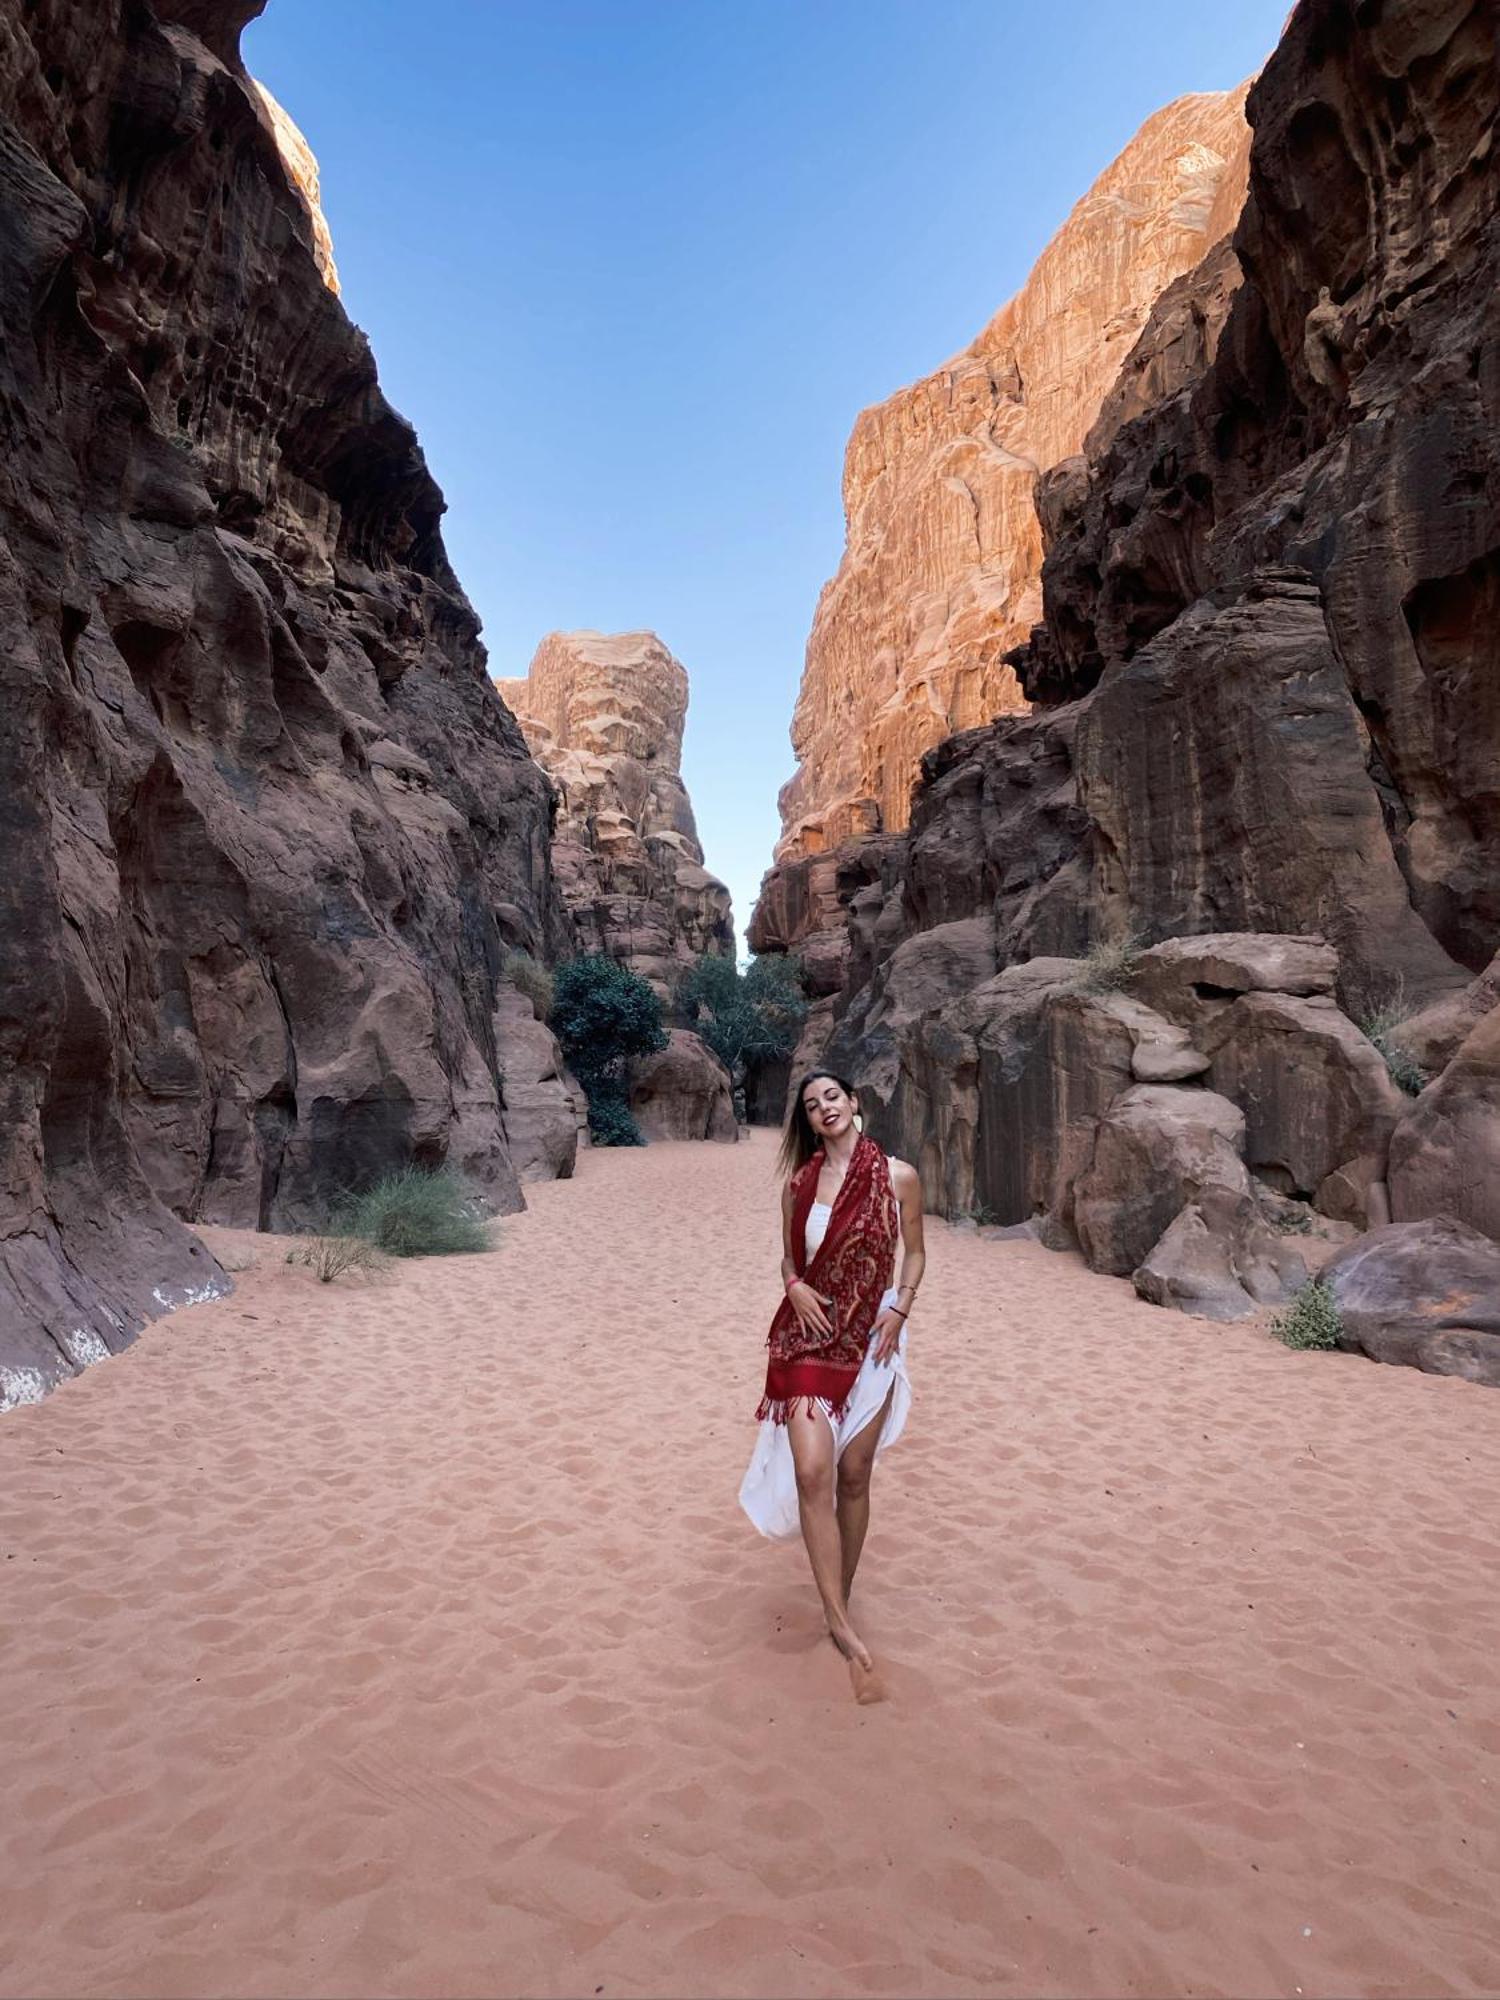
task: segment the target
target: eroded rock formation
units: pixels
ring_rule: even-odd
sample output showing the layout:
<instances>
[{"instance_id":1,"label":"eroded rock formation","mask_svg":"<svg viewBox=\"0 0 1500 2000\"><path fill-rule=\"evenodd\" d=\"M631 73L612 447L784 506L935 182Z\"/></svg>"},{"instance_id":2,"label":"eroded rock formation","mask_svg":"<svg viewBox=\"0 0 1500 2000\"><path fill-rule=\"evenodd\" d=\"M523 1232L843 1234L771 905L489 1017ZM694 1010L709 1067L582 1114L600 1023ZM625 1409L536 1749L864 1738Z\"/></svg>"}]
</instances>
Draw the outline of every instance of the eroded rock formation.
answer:
<instances>
[{"instance_id":1,"label":"eroded rock formation","mask_svg":"<svg viewBox=\"0 0 1500 2000\"><path fill-rule=\"evenodd\" d=\"M368 347L322 279L310 211L292 187L236 44L257 0L165 0L82 9L63 0L0 0L0 620L0 806L5 828L0 931L0 1382L13 1400L126 1341L147 1317L221 1282L182 1219L285 1226L314 1222L340 1187L409 1159L458 1162L504 1207L520 1200L507 1146L495 1013L505 944L553 956L568 932L550 877L550 787L488 679L474 615L448 566L438 528L443 505L410 428L382 398Z\"/></svg>"},{"instance_id":2,"label":"eroded rock formation","mask_svg":"<svg viewBox=\"0 0 1500 2000\"><path fill-rule=\"evenodd\" d=\"M1124 1088L1126 1022L1091 1026L1085 1066L1065 1002L1022 992L1034 963L1127 936L1189 951L1209 933L1309 934L1332 947L1327 988L1200 977L1173 1016L1160 981L1129 996L1174 1019L1209 1063L1202 1083L1242 1112L1255 1201L1296 1197L1360 1227L1448 1215L1500 1237L1500 526L1500 179L1492 153L1500 89L1496 9L1467 0L1424 9L1358 9L1348 0L1303 0L1251 97L1250 193L1234 236L1164 292L1105 402L1085 452L1041 478L1044 621L1011 660L1036 709L955 736L927 754L905 837L863 840L772 875L751 939L791 950L817 938L833 1054L868 1084L886 1140L923 1165L931 1199L952 1214L998 1189L1005 1216L1066 1215L1066 1196ZM1243 1216L1197 1204L1153 1279L1163 1296L1192 1297L1208 1264L1242 1256ZM1406 1010L1416 1059L1438 1072L1414 1100L1395 1093L1358 1021ZM976 986L949 942L958 926L980 925L996 971ZM903 1002L925 957L936 985L914 1013Z\"/></svg>"},{"instance_id":3,"label":"eroded rock formation","mask_svg":"<svg viewBox=\"0 0 1500 2000\"><path fill-rule=\"evenodd\" d=\"M1078 450L1158 294L1231 228L1243 197L1248 146L1243 89L1183 97L1154 115L1081 200L1043 252L1026 284L966 349L928 377L860 415L848 445L844 474L846 554L819 601L791 734L800 767L781 795L783 835L777 858L791 860L832 847L857 834L903 829L921 754L952 733L1022 705L1005 656L1038 617L1042 541L1033 498L1036 473Z\"/></svg>"},{"instance_id":4,"label":"eroded rock formation","mask_svg":"<svg viewBox=\"0 0 1500 2000\"><path fill-rule=\"evenodd\" d=\"M687 672L653 632L608 635L581 631L549 634L540 644L526 677L499 681L499 689L524 730L531 750L558 787L559 801L552 850L555 875L575 928L579 950L603 952L641 974L668 1000L677 974L703 953L733 953L734 941L729 890L707 871L679 761L689 693Z\"/></svg>"},{"instance_id":5,"label":"eroded rock formation","mask_svg":"<svg viewBox=\"0 0 1500 2000\"><path fill-rule=\"evenodd\" d=\"M330 231L322 206L320 169L316 156L300 128L266 86L253 78L253 86L269 118L279 153L288 176L306 211L312 230L314 256L324 281L335 294L341 292Z\"/></svg>"}]
</instances>

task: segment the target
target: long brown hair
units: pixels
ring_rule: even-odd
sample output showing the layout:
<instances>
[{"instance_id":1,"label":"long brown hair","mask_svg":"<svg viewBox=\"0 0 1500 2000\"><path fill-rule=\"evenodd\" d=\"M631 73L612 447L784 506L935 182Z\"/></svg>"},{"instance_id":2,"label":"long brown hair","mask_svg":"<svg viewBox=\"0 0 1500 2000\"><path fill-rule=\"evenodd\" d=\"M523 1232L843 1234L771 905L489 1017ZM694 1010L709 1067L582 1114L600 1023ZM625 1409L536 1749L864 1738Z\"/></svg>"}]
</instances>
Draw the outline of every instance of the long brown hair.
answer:
<instances>
[{"instance_id":1,"label":"long brown hair","mask_svg":"<svg viewBox=\"0 0 1500 2000\"><path fill-rule=\"evenodd\" d=\"M856 1097L855 1087L839 1074L824 1066L818 1066L807 1071L796 1086L777 1159L778 1170L784 1177L795 1173L819 1150L822 1143L814 1133L805 1109L804 1094L810 1084L824 1077L835 1082L851 1100Z\"/></svg>"}]
</instances>

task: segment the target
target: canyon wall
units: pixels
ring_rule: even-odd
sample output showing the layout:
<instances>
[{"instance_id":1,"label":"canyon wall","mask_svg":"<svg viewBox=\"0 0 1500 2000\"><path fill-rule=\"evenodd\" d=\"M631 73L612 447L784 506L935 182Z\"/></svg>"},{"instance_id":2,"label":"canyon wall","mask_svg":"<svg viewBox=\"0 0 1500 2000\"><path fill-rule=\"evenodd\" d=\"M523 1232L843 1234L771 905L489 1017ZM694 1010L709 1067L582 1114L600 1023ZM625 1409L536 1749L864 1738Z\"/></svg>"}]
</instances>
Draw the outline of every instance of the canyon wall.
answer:
<instances>
[{"instance_id":1,"label":"canyon wall","mask_svg":"<svg viewBox=\"0 0 1500 2000\"><path fill-rule=\"evenodd\" d=\"M551 787L488 679L475 617L448 565L438 525L444 507L409 426L382 398L368 347L323 279L312 207L293 186L236 45L257 0L0 1L0 619L0 799L6 860L0 903L0 1398L23 1398L127 1341L147 1317L224 1285L186 1221L289 1227L318 1221L335 1192L406 1159L461 1164L502 1208L521 1199L507 1146L497 1004L506 945L553 957L570 933L550 872Z\"/></svg>"},{"instance_id":2,"label":"canyon wall","mask_svg":"<svg viewBox=\"0 0 1500 2000\"><path fill-rule=\"evenodd\" d=\"M1045 249L1024 286L967 348L931 375L859 416L843 469L846 551L817 608L791 734L800 769L781 793L783 835L776 858L790 861L837 845L854 834L903 830L921 754L952 733L1022 704L1005 652L1024 638L1040 610L1041 536L1033 500L1036 472L1077 451L1158 293L1231 228L1243 197L1248 151L1243 89L1180 98L1153 116L1077 205Z\"/></svg>"},{"instance_id":3,"label":"canyon wall","mask_svg":"<svg viewBox=\"0 0 1500 2000\"><path fill-rule=\"evenodd\" d=\"M606 953L641 974L669 1001L677 975L703 953L733 955L735 945L729 890L705 869L691 804L681 777L680 758L689 691L688 673L654 633L607 634L581 631L549 634L540 644L526 677L496 683L522 728L531 751L556 784L559 796L552 851L554 872L581 950Z\"/></svg>"},{"instance_id":4,"label":"canyon wall","mask_svg":"<svg viewBox=\"0 0 1500 2000\"><path fill-rule=\"evenodd\" d=\"M1279 1295L1290 1275L1266 1255L1266 1203L1293 1199L1339 1226L1426 1230L1432 1217L1500 1237L1500 528L1500 180L1493 155L1500 77L1496 9L1464 0L1414 10L1303 0L1250 97L1249 194L1233 237L1165 289L1104 403L1084 452L1041 477L1043 621L1010 661L1033 708L956 735L926 755L907 833L863 839L772 873L751 933L766 948L815 949L825 973L822 1048L864 1083L874 1127L920 1166L935 1206L1047 1232L1176 1304L1219 1290L1241 1304ZM1172 1189L1177 1212L1125 1215L1125 1189L1150 1183ZM1396 1095L1360 1021L1413 1060ZM1311 974L1288 948L1328 953Z\"/></svg>"}]
</instances>

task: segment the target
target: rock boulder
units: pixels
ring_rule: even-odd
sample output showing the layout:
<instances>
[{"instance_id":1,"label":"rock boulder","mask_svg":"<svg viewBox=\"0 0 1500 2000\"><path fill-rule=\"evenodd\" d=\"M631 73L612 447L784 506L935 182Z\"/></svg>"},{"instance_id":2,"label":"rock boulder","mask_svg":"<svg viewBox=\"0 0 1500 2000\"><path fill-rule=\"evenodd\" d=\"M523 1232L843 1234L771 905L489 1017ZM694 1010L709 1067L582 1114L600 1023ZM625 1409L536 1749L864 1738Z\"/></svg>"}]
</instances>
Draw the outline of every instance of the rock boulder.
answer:
<instances>
[{"instance_id":1,"label":"rock boulder","mask_svg":"<svg viewBox=\"0 0 1500 2000\"><path fill-rule=\"evenodd\" d=\"M710 1140L732 1144L739 1137L729 1073L699 1038L685 1029L670 1030L668 1047L659 1053L638 1059L632 1066L629 1088L629 1107L645 1139Z\"/></svg>"},{"instance_id":2,"label":"rock boulder","mask_svg":"<svg viewBox=\"0 0 1500 2000\"><path fill-rule=\"evenodd\" d=\"M1245 1158L1252 1171L1280 1192L1311 1198L1340 1166L1364 1154L1383 1161L1391 1135L1408 1102L1391 1080L1384 1058L1328 995L1305 997L1262 991L1245 993L1199 1033L1211 1059L1211 1086L1243 1108L1247 1125Z\"/></svg>"},{"instance_id":3,"label":"rock boulder","mask_svg":"<svg viewBox=\"0 0 1500 2000\"><path fill-rule=\"evenodd\" d=\"M1211 1183L1183 1208L1131 1276L1138 1294L1150 1302L1213 1320L1232 1321L1249 1317L1265 1304L1285 1302L1307 1279L1308 1267L1300 1245L1274 1231L1252 1190Z\"/></svg>"},{"instance_id":4,"label":"rock boulder","mask_svg":"<svg viewBox=\"0 0 1500 2000\"><path fill-rule=\"evenodd\" d=\"M1236 1104L1208 1090L1158 1085L1135 1085L1120 1093L1098 1124L1090 1157L1073 1186L1072 1219L1081 1247L1092 1268L1126 1277L1141 1265L1183 1208L1210 1188L1226 1188L1237 1194L1249 1192L1242 1156L1246 1120Z\"/></svg>"},{"instance_id":5,"label":"rock boulder","mask_svg":"<svg viewBox=\"0 0 1500 2000\"><path fill-rule=\"evenodd\" d=\"M1415 1366L1432 1373L1453 1374L1500 1387L1500 1245L1457 1220L1430 1216L1418 1221L1396 1222L1365 1234L1328 1264L1324 1271L1343 1322L1344 1344L1381 1361Z\"/></svg>"}]
</instances>

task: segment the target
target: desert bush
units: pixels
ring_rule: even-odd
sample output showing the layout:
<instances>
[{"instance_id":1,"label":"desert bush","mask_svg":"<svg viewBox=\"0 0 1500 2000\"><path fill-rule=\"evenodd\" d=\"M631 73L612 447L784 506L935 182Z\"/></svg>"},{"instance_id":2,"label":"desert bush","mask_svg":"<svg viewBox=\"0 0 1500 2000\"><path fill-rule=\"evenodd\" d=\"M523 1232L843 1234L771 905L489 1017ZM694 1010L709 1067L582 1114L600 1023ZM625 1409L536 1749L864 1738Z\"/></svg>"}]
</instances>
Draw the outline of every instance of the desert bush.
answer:
<instances>
[{"instance_id":1,"label":"desert bush","mask_svg":"<svg viewBox=\"0 0 1500 2000\"><path fill-rule=\"evenodd\" d=\"M568 1063L588 1098L590 1131L599 1145L644 1144L627 1103L627 1067L632 1057L659 1052L667 1046L660 1001L646 980L606 956L591 953L561 964L554 973L552 1024Z\"/></svg>"},{"instance_id":2,"label":"desert bush","mask_svg":"<svg viewBox=\"0 0 1500 2000\"><path fill-rule=\"evenodd\" d=\"M680 1014L729 1071L737 1109L741 1106L749 1066L784 1058L794 1051L808 1011L801 961L790 955L769 953L755 956L743 971L732 957L704 953L681 977L674 997Z\"/></svg>"},{"instance_id":3,"label":"desert bush","mask_svg":"<svg viewBox=\"0 0 1500 2000\"><path fill-rule=\"evenodd\" d=\"M479 1211L473 1192L460 1174L448 1167L433 1169L411 1166L383 1177L365 1192L350 1197L336 1217L341 1234L361 1239L390 1256L403 1257L473 1253L491 1248L491 1226Z\"/></svg>"},{"instance_id":4,"label":"desert bush","mask_svg":"<svg viewBox=\"0 0 1500 2000\"><path fill-rule=\"evenodd\" d=\"M350 1271L369 1276L379 1275L386 1267L389 1261L374 1243L355 1235L330 1235L311 1238L298 1250L288 1253L287 1261L300 1263L313 1271L321 1283L329 1283Z\"/></svg>"},{"instance_id":5,"label":"desert bush","mask_svg":"<svg viewBox=\"0 0 1500 2000\"><path fill-rule=\"evenodd\" d=\"M1275 1316L1271 1323L1271 1332L1288 1347L1297 1350L1329 1350L1336 1347L1342 1330L1341 1317L1331 1289L1326 1280L1320 1277L1310 1280L1297 1292L1284 1313Z\"/></svg>"},{"instance_id":6,"label":"desert bush","mask_svg":"<svg viewBox=\"0 0 1500 2000\"><path fill-rule=\"evenodd\" d=\"M645 1141L623 1094L615 1094L607 1089L590 1097L588 1107L588 1125L592 1142L601 1146L642 1146Z\"/></svg>"},{"instance_id":7,"label":"desert bush","mask_svg":"<svg viewBox=\"0 0 1500 2000\"><path fill-rule=\"evenodd\" d=\"M1400 998L1360 1019L1357 1024L1382 1056L1393 1082L1407 1095L1418 1096L1429 1080L1426 1072L1400 1037L1400 1028L1411 1015L1411 1010Z\"/></svg>"},{"instance_id":8,"label":"desert bush","mask_svg":"<svg viewBox=\"0 0 1500 2000\"><path fill-rule=\"evenodd\" d=\"M1142 947L1139 938L1131 932L1111 940L1100 940L1090 947L1081 960L1078 984L1087 993L1101 994L1120 990L1128 986L1136 970Z\"/></svg>"},{"instance_id":9,"label":"desert bush","mask_svg":"<svg viewBox=\"0 0 1500 2000\"><path fill-rule=\"evenodd\" d=\"M1304 1204L1288 1201L1273 1213L1272 1225L1280 1235L1310 1234L1313 1224L1312 1210Z\"/></svg>"},{"instance_id":10,"label":"desert bush","mask_svg":"<svg viewBox=\"0 0 1500 2000\"><path fill-rule=\"evenodd\" d=\"M531 1001L536 1018L544 1022L550 1021L554 1002L554 984L552 972L528 952L517 949L506 952L501 967L501 977L520 991Z\"/></svg>"}]
</instances>

